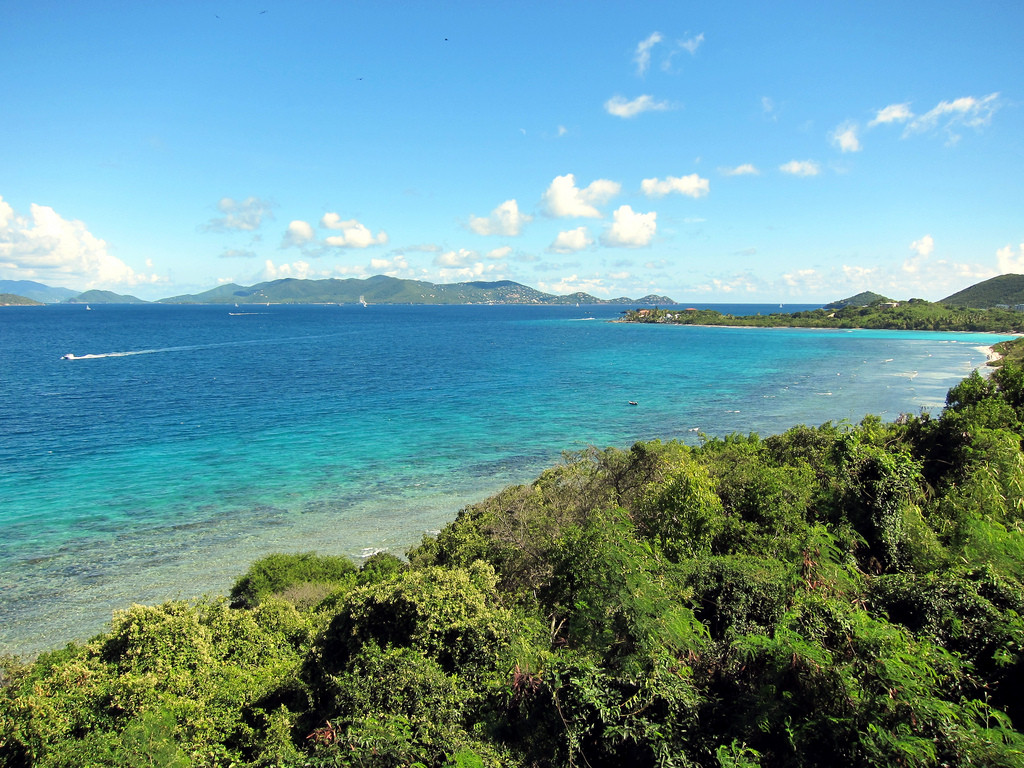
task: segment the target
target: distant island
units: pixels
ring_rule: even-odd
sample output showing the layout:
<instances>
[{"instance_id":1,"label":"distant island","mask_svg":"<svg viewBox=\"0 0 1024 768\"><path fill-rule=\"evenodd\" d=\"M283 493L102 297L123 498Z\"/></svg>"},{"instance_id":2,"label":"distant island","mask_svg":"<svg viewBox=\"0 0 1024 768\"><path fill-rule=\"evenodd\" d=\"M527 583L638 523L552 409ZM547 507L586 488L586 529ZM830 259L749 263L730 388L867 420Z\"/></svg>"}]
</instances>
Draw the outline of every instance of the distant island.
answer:
<instances>
[{"instance_id":1,"label":"distant island","mask_svg":"<svg viewBox=\"0 0 1024 768\"><path fill-rule=\"evenodd\" d=\"M30 298L19 295L7 293L0 293L0 306L43 306L44 303Z\"/></svg>"},{"instance_id":2,"label":"distant island","mask_svg":"<svg viewBox=\"0 0 1024 768\"><path fill-rule=\"evenodd\" d=\"M287 278L261 283L250 287L228 284L199 294L177 296L159 300L165 304L251 304L266 303L291 304L314 303L351 304L517 304L540 305L590 304L644 304L648 305L675 304L673 300L665 296L650 295L636 299L626 297L603 299L581 292L561 296L546 293L512 281L483 282L479 281L449 284L440 284L378 275L368 278L305 280Z\"/></svg>"},{"instance_id":3,"label":"distant island","mask_svg":"<svg viewBox=\"0 0 1024 768\"><path fill-rule=\"evenodd\" d=\"M299 304L512 304L539 305L602 304L619 305L672 305L677 302L667 296L651 294L637 299L626 297L603 299L581 291L566 295L553 295L510 280L489 282L479 281L449 284L440 284L378 275L368 278L329 279L313 280L287 278L265 282L247 287L232 283L223 285L201 293L174 296L149 302L132 295L124 295L104 290L91 290L80 293L61 288L53 288L31 281L0 281L0 290L47 303L100 304Z\"/></svg>"},{"instance_id":4,"label":"distant island","mask_svg":"<svg viewBox=\"0 0 1024 768\"><path fill-rule=\"evenodd\" d=\"M620 322L718 326L832 328L863 328L874 329L1024 333L1024 312L1007 307L980 309L956 307L915 298L905 302L894 301L878 294L868 294L873 300L862 307L856 297L840 300L825 308L791 313L741 316L725 314L712 310L690 308L682 309L632 309L624 313Z\"/></svg>"}]
</instances>

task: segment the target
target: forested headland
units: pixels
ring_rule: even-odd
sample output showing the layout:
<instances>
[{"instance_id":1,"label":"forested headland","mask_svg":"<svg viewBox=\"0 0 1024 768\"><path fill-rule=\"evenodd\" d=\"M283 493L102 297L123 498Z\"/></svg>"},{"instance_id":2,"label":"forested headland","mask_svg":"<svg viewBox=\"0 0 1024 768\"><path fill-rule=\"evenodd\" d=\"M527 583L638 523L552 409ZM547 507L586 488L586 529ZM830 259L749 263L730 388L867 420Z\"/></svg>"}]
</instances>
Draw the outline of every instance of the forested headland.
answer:
<instances>
[{"instance_id":1,"label":"forested headland","mask_svg":"<svg viewBox=\"0 0 1024 768\"><path fill-rule=\"evenodd\" d=\"M1019 766L1024 764L1024 417L1024 369L1010 360L986 379L976 372L950 391L943 412L792 428L781 435L705 438L698 447L659 441L573 453L528 485L514 486L460 512L456 520L409 552L407 560L380 553L362 563L311 554L271 555L253 564L226 597L129 608L115 615L109 632L26 661L5 659L0 684L0 766L807 766Z\"/></svg>"},{"instance_id":2,"label":"forested headland","mask_svg":"<svg viewBox=\"0 0 1024 768\"><path fill-rule=\"evenodd\" d=\"M998 308L978 309L959 307L917 299L902 303L878 300L867 306L850 305L835 309L826 308L789 313L735 316L708 309L682 309L678 307L629 310L623 313L622 321L629 322L692 325L767 327L835 328L840 329L857 328L899 330L955 331L1024 333L1024 312Z\"/></svg>"}]
</instances>

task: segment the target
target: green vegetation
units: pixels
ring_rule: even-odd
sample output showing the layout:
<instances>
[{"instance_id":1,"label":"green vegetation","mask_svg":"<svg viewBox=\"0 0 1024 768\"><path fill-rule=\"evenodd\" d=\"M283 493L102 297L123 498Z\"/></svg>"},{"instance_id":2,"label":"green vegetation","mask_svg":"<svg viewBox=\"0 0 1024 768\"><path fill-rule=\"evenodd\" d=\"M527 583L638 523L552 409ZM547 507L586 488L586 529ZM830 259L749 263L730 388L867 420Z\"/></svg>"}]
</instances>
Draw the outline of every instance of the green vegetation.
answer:
<instances>
[{"instance_id":1,"label":"green vegetation","mask_svg":"<svg viewBox=\"0 0 1024 768\"><path fill-rule=\"evenodd\" d=\"M869 291L865 291L847 298L832 302L823 308L827 310L831 310L842 309L849 306L856 307L864 307L880 303L891 302L894 300L879 294Z\"/></svg>"},{"instance_id":2,"label":"green vegetation","mask_svg":"<svg viewBox=\"0 0 1024 768\"><path fill-rule=\"evenodd\" d=\"M40 302L33 299L18 295L6 293L0 293L0 306L42 306L44 302Z\"/></svg>"},{"instance_id":3,"label":"green vegetation","mask_svg":"<svg viewBox=\"0 0 1024 768\"><path fill-rule=\"evenodd\" d=\"M1004 274L976 284L941 300L941 303L957 307L991 308L1000 305L1006 305L1012 307L1017 304L1024 303L1024 275L1014 274Z\"/></svg>"},{"instance_id":4,"label":"green vegetation","mask_svg":"<svg viewBox=\"0 0 1024 768\"><path fill-rule=\"evenodd\" d=\"M891 424L870 416L857 425L797 426L777 436L736 435L689 445L643 441L626 450L596 448L572 454L528 485L514 486L462 511L452 523L408 552L408 562L380 553L357 569L343 560L311 554L271 555L255 563L225 598L132 607L115 615L110 632L23 663L7 658L0 682L0 765L6 766L795 766L1021 766L1024 760L1024 516L1024 369L1010 359L987 380L975 372L950 391L942 415L904 415Z\"/></svg>"},{"instance_id":5,"label":"green vegetation","mask_svg":"<svg viewBox=\"0 0 1024 768\"><path fill-rule=\"evenodd\" d=\"M666 309L628 310L623 317L623 322L700 325L763 327L856 328L907 330L997 332L1024 332L1024 313L1011 310L995 309L983 310L951 307L918 299L912 299L895 307L886 305L892 302L878 302L866 307L850 306L836 310L819 309L799 312L749 316L724 315L714 310L692 310Z\"/></svg>"},{"instance_id":6,"label":"green vegetation","mask_svg":"<svg viewBox=\"0 0 1024 768\"><path fill-rule=\"evenodd\" d=\"M672 300L664 296L648 296L635 300L624 297L603 300L582 292L558 297L512 281L484 282L480 281L450 284L438 284L379 275L368 278L305 280L287 278L263 283L247 288L233 284L221 286L200 294L178 296L160 300L164 303L202 303L225 304L278 303L356 303L363 299L370 304L616 304L672 304Z\"/></svg>"},{"instance_id":7,"label":"green vegetation","mask_svg":"<svg viewBox=\"0 0 1024 768\"><path fill-rule=\"evenodd\" d=\"M81 304L87 304L91 303L100 304L143 304L149 303L132 295L123 295L104 290L89 290L65 301L64 303Z\"/></svg>"}]
</instances>

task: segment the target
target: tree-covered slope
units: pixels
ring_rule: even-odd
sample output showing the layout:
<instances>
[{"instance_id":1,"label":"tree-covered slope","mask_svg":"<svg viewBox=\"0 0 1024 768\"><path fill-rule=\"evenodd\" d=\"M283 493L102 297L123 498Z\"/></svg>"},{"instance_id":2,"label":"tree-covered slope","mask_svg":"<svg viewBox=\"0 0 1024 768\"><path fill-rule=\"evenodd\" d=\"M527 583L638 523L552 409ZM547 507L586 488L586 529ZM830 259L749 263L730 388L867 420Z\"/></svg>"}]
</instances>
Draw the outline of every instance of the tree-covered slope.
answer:
<instances>
[{"instance_id":1,"label":"tree-covered slope","mask_svg":"<svg viewBox=\"0 0 1024 768\"><path fill-rule=\"evenodd\" d=\"M44 303L24 296L6 293L0 293L0 306L42 306Z\"/></svg>"},{"instance_id":2,"label":"tree-covered slope","mask_svg":"<svg viewBox=\"0 0 1024 768\"><path fill-rule=\"evenodd\" d=\"M93 289L82 293L66 301L65 303L82 304L144 304L149 302L147 302L132 295L123 295L105 290L97 290Z\"/></svg>"},{"instance_id":3,"label":"tree-covered slope","mask_svg":"<svg viewBox=\"0 0 1024 768\"><path fill-rule=\"evenodd\" d=\"M987 380L975 373L950 391L943 414L794 428L777 436L736 435L691 446L656 441L573 453L528 485L513 486L461 512L455 521L408 553L408 563L381 553L356 568L342 559L275 554L252 565L227 598L132 607L116 615L109 632L23 664L8 659L0 683L0 765L9 766L566 766L1021 766L1024 760L1024 547L1024 369L1009 361Z\"/></svg>"},{"instance_id":4,"label":"tree-covered slope","mask_svg":"<svg viewBox=\"0 0 1024 768\"><path fill-rule=\"evenodd\" d=\"M940 303L957 307L990 308L1000 304L1011 306L1024 303L1024 275L1014 274L1004 274L976 284L941 300Z\"/></svg>"},{"instance_id":5,"label":"tree-covered slope","mask_svg":"<svg viewBox=\"0 0 1024 768\"><path fill-rule=\"evenodd\" d=\"M847 307L866 307L881 302L890 302L894 300L879 294L869 291L865 291L852 296L832 302L823 308L829 310L841 309Z\"/></svg>"},{"instance_id":6,"label":"tree-covered slope","mask_svg":"<svg viewBox=\"0 0 1024 768\"><path fill-rule=\"evenodd\" d=\"M622 322L653 323L687 325L714 325L760 327L859 328L908 330L995 332L1024 333L1024 313L1011 310L961 308L915 299L894 307L877 304L865 308L852 305L836 310L819 309L788 313L736 316L711 310L647 309L629 311L624 314Z\"/></svg>"}]
</instances>

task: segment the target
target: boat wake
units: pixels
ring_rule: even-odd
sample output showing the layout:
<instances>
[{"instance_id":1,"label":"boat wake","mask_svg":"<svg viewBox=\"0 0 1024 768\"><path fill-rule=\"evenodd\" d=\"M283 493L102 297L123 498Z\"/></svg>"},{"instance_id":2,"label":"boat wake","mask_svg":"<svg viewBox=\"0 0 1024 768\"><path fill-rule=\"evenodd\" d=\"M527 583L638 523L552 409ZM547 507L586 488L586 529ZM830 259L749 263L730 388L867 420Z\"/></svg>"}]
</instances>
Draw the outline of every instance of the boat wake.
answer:
<instances>
[{"instance_id":1,"label":"boat wake","mask_svg":"<svg viewBox=\"0 0 1024 768\"><path fill-rule=\"evenodd\" d=\"M194 345L126 351L119 351L93 354L77 355L71 353L63 355L60 359L73 361L91 359L97 359L174 352L183 352L217 348L241 346L270 343L280 343L310 338L324 338L315 336L311 337L286 338L278 339L262 339Z\"/></svg>"}]
</instances>

